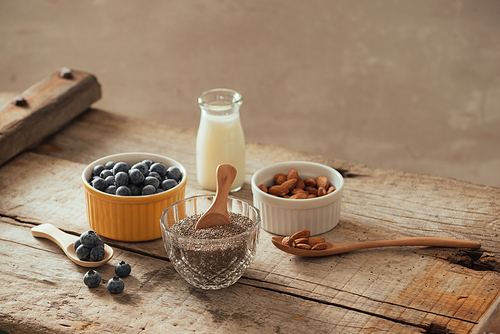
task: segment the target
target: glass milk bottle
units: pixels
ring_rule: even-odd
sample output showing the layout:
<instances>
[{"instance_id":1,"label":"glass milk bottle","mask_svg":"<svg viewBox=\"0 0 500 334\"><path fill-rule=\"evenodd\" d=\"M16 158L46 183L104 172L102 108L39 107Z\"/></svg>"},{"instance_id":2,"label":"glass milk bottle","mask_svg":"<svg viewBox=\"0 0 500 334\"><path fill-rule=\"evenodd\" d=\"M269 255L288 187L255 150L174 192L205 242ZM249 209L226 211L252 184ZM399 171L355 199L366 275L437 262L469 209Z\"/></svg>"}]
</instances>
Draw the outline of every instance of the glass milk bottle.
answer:
<instances>
[{"instance_id":1,"label":"glass milk bottle","mask_svg":"<svg viewBox=\"0 0 500 334\"><path fill-rule=\"evenodd\" d=\"M231 187L231 191L239 191L245 182L245 140L239 114L239 109L242 103L242 98L240 94L235 91L228 89L214 89L203 92L197 100L201 109L201 118L197 136L196 147L196 162L198 183L205 189L215 191L216 189L216 170L218 165L225 163L230 164L236 168L237 174L235 179Z\"/></svg>"}]
</instances>

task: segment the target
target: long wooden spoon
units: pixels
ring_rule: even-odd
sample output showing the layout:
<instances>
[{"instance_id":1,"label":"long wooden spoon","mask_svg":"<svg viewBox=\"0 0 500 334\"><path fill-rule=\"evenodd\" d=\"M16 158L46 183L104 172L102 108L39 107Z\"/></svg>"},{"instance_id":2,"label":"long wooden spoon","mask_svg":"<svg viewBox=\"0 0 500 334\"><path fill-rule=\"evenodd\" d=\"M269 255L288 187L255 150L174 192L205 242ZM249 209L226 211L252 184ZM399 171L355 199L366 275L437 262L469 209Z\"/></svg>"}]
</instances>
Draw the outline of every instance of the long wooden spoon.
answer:
<instances>
[{"instance_id":1,"label":"long wooden spoon","mask_svg":"<svg viewBox=\"0 0 500 334\"><path fill-rule=\"evenodd\" d=\"M84 267L91 267L93 268L102 266L106 263L112 258L113 254L113 249L109 246L104 244L105 255L102 261L83 261L78 258L75 251L74 246L74 242L78 237L64 232L59 229L51 224L41 224L31 229L33 236L38 237L46 238L52 241L57 244L72 261L77 264Z\"/></svg>"},{"instance_id":2,"label":"long wooden spoon","mask_svg":"<svg viewBox=\"0 0 500 334\"><path fill-rule=\"evenodd\" d=\"M197 229L213 226L231 224L227 208L227 201L231 186L236 176L237 172L236 168L228 164L222 164L217 167L216 174L216 195L214 200L209 208L198 221L195 227Z\"/></svg>"},{"instance_id":3,"label":"long wooden spoon","mask_svg":"<svg viewBox=\"0 0 500 334\"><path fill-rule=\"evenodd\" d=\"M299 256L308 257L318 257L339 254L362 249L381 247L409 246L449 247L470 248L480 248L481 244L471 241L448 238L432 237L418 237L390 240L372 241L349 243L335 243L327 242L327 248L323 250L308 250L286 246L281 243L283 237L272 237L272 243L281 250L287 253Z\"/></svg>"}]
</instances>

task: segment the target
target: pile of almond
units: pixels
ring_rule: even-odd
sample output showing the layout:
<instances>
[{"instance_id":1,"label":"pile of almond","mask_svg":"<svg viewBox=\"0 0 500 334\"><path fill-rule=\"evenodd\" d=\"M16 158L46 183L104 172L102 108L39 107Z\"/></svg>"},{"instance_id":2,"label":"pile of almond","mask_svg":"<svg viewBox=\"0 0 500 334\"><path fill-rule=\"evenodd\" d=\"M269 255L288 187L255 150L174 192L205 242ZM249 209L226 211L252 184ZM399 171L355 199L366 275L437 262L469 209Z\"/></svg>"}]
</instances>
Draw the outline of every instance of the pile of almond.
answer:
<instances>
[{"instance_id":1,"label":"pile of almond","mask_svg":"<svg viewBox=\"0 0 500 334\"><path fill-rule=\"evenodd\" d=\"M320 237L310 237L310 230L302 230L297 232L291 236L284 237L282 240L282 244L286 246L309 250L323 250L327 248L327 245L324 239Z\"/></svg>"},{"instance_id":2,"label":"pile of almond","mask_svg":"<svg viewBox=\"0 0 500 334\"><path fill-rule=\"evenodd\" d=\"M319 176L314 179L310 178L302 180L299 176L297 170L292 168L287 174L281 173L276 174L273 179L274 185L268 188L266 185L262 184L259 187L260 190L269 194L280 197L294 199L302 199L313 198L323 196L332 192L337 188L330 184L328 178L324 176Z\"/></svg>"}]
</instances>

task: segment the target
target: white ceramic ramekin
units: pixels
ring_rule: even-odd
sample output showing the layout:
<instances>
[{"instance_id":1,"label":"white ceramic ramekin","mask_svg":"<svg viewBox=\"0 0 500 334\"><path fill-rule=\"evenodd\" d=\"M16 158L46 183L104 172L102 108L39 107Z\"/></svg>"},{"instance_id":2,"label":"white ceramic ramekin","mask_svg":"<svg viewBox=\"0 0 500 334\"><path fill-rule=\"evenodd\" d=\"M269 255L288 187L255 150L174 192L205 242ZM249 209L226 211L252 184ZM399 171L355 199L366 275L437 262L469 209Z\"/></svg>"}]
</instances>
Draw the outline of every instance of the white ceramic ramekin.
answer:
<instances>
[{"instance_id":1,"label":"white ceramic ramekin","mask_svg":"<svg viewBox=\"0 0 500 334\"><path fill-rule=\"evenodd\" d=\"M292 161L274 164L260 169L253 175L251 183L253 195L253 204L259 209L261 214L262 228L269 232L280 235L287 236L304 229L310 230L312 235L322 234L334 228L339 223L341 208L341 201L344 182L342 175L334 169L325 165L311 162L299 161ZM328 178L329 182L335 186L336 190L328 195L307 199L290 199L277 197L266 193L259 189L259 185L263 184L269 187L273 184L273 176L279 173L287 174L292 168L297 170L300 178L304 179L324 176Z\"/></svg>"}]
</instances>

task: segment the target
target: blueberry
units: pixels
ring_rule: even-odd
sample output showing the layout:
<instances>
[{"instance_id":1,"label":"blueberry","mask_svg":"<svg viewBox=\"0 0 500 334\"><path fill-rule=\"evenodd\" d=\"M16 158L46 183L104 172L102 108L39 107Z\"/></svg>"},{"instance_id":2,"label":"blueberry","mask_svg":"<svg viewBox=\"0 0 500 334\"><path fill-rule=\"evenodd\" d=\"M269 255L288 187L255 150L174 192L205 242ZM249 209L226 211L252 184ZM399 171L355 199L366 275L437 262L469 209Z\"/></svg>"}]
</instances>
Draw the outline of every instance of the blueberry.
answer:
<instances>
[{"instance_id":1,"label":"blueberry","mask_svg":"<svg viewBox=\"0 0 500 334\"><path fill-rule=\"evenodd\" d=\"M91 248L95 246L97 244L99 237L95 231L91 230L84 232L80 235L80 240L81 244L87 247Z\"/></svg>"},{"instance_id":2,"label":"blueberry","mask_svg":"<svg viewBox=\"0 0 500 334\"><path fill-rule=\"evenodd\" d=\"M99 177L95 177L92 181L92 186L96 189L102 191L104 191L106 187L106 183L105 180Z\"/></svg>"},{"instance_id":3,"label":"blueberry","mask_svg":"<svg viewBox=\"0 0 500 334\"><path fill-rule=\"evenodd\" d=\"M109 292L114 294L121 293L124 289L124 284L123 280L119 277L113 277L113 278L109 280L107 284L107 288Z\"/></svg>"},{"instance_id":4,"label":"blueberry","mask_svg":"<svg viewBox=\"0 0 500 334\"><path fill-rule=\"evenodd\" d=\"M123 162L119 162L115 164L113 168L113 172L115 175L120 172L124 172L127 173L130 168L130 167L127 163Z\"/></svg>"},{"instance_id":5,"label":"blueberry","mask_svg":"<svg viewBox=\"0 0 500 334\"><path fill-rule=\"evenodd\" d=\"M179 168L175 166L172 166L167 169L166 178L177 180L175 181L180 182L182 178L182 174Z\"/></svg>"},{"instance_id":6,"label":"blueberry","mask_svg":"<svg viewBox=\"0 0 500 334\"><path fill-rule=\"evenodd\" d=\"M95 167L94 165L93 171L93 175L95 176L99 176L101 172L105 169L104 166L100 165L96 165Z\"/></svg>"},{"instance_id":7,"label":"blueberry","mask_svg":"<svg viewBox=\"0 0 500 334\"><path fill-rule=\"evenodd\" d=\"M112 170L115 164L113 161L109 161L107 162L106 162L105 166L104 164L105 169Z\"/></svg>"},{"instance_id":8,"label":"blueberry","mask_svg":"<svg viewBox=\"0 0 500 334\"><path fill-rule=\"evenodd\" d=\"M135 184L129 184L128 186L131 192L131 196L140 196L142 192L142 187L134 185Z\"/></svg>"},{"instance_id":9,"label":"blueberry","mask_svg":"<svg viewBox=\"0 0 500 334\"><path fill-rule=\"evenodd\" d=\"M168 190L176 186L177 185L177 181L173 179L165 179L161 184L161 188L164 190Z\"/></svg>"},{"instance_id":10,"label":"blueberry","mask_svg":"<svg viewBox=\"0 0 500 334\"><path fill-rule=\"evenodd\" d=\"M100 174L100 177L104 179L105 179L109 176L113 176L113 172L112 171L108 169L104 169Z\"/></svg>"},{"instance_id":11,"label":"blueberry","mask_svg":"<svg viewBox=\"0 0 500 334\"><path fill-rule=\"evenodd\" d=\"M78 238L74 241L74 245L73 243L74 246L75 252L76 250L81 244L80 238Z\"/></svg>"},{"instance_id":12,"label":"blueberry","mask_svg":"<svg viewBox=\"0 0 500 334\"><path fill-rule=\"evenodd\" d=\"M101 276L97 271L93 270L89 270L84 276L83 278L84 284L88 286L90 288L94 288L98 286L100 284L101 280Z\"/></svg>"},{"instance_id":13,"label":"blueberry","mask_svg":"<svg viewBox=\"0 0 500 334\"><path fill-rule=\"evenodd\" d=\"M129 181L129 177L127 173L125 172L117 172L119 173L115 174L115 184L117 187L124 186L128 185Z\"/></svg>"},{"instance_id":14,"label":"blueberry","mask_svg":"<svg viewBox=\"0 0 500 334\"><path fill-rule=\"evenodd\" d=\"M133 165L131 169L137 169L145 176L147 176L149 173L149 168L146 164L141 162L142 163L138 163L134 165Z\"/></svg>"},{"instance_id":15,"label":"blueberry","mask_svg":"<svg viewBox=\"0 0 500 334\"><path fill-rule=\"evenodd\" d=\"M76 254L79 259L83 261L88 261L90 258L90 254L91 248L89 248L83 245L80 245L76 250Z\"/></svg>"},{"instance_id":16,"label":"blueberry","mask_svg":"<svg viewBox=\"0 0 500 334\"><path fill-rule=\"evenodd\" d=\"M138 186L142 185L145 179L145 177L143 173L138 169L132 168L129 172L129 179L131 183Z\"/></svg>"},{"instance_id":17,"label":"blueberry","mask_svg":"<svg viewBox=\"0 0 500 334\"><path fill-rule=\"evenodd\" d=\"M160 187L156 188L155 194L156 193L161 193L165 191Z\"/></svg>"},{"instance_id":18,"label":"blueberry","mask_svg":"<svg viewBox=\"0 0 500 334\"><path fill-rule=\"evenodd\" d=\"M148 170L150 168L153 162L151 160L147 159L146 159L141 162L145 164L148 166Z\"/></svg>"},{"instance_id":19,"label":"blueberry","mask_svg":"<svg viewBox=\"0 0 500 334\"><path fill-rule=\"evenodd\" d=\"M104 247L101 245L97 245L93 247L90 252L90 259L93 261L100 261L104 259L105 253Z\"/></svg>"},{"instance_id":20,"label":"blueberry","mask_svg":"<svg viewBox=\"0 0 500 334\"><path fill-rule=\"evenodd\" d=\"M156 172L163 178L164 178L167 172L167 168L161 163L153 163L150 168L150 172Z\"/></svg>"},{"instance_id":21,"label":"blueberry","mask_svg":"<svg viewBox=\"0 0 500 334\"><path fill-rule=\"evenodd\" d=\"M109 194L116 195L116 191L117 189L115 185L112 185L108 186L105 190L105 192Z\"/></svg>"},{"instance_id":22,"label":"blueberry","mask_svg":"<svg viewBox=\"0 0 500 334\"><path fill-rule=\"evenodd\" d=\"M154 186L155 189L159 187L160 185L160 181L155 177L149 176L145 178L144 183L145 186L150 185Z\"/></svg>"},{"instance_id":23,"label":"blueberry","mask_svg":"<svg viewBox=\"0 0 500 334\"><path fill-rule=\"evenodd\" d=\"M123 278L128 276L131 272L131 265L123 261L122 261L116 265L115 270L115 274L118 276Z\"/></svg>"},{"instance_id":24,"label":"blueberry","mask_svg":"<svg viewBox=\"0 0 500 334\"><path fill-rule=\"evenodd\" d=\"M114 185L115 181L115 177L112 175L110 175L105 178L106 186L107 187L112 186L110 185Z\"/></svg>"},{"instance_id":25,"label":"blueberry","mask_svg":"<svg viewBox=\"0 0 500 334\"><path fill-rule=\"evenodd\" d=\"M147 185L142 188L142 195L150 195L155 193L156 192L156 188L152 185Z\"/></svg>"},{"instance_id":26,"label":"blueberry","mask_svg":"<svg viewBox=\"0 0 500 334\"><path fill-rule=\"evenodd\" d=\"M147 175L150 176L155 177L161 182L163 180L161 176L156 172L151 172Z\"/></svg>"},{"instance_id":27,"label":"blueberry","mask_svg":"<svg viewBox=\"0 0 500 334\"><path fill-rule=\"evenodd\" d=\"M131 189L126 186L121 186L116 189L116 195L123 196L130 196L131 194Z\"/></svg>"}]
</instances>

